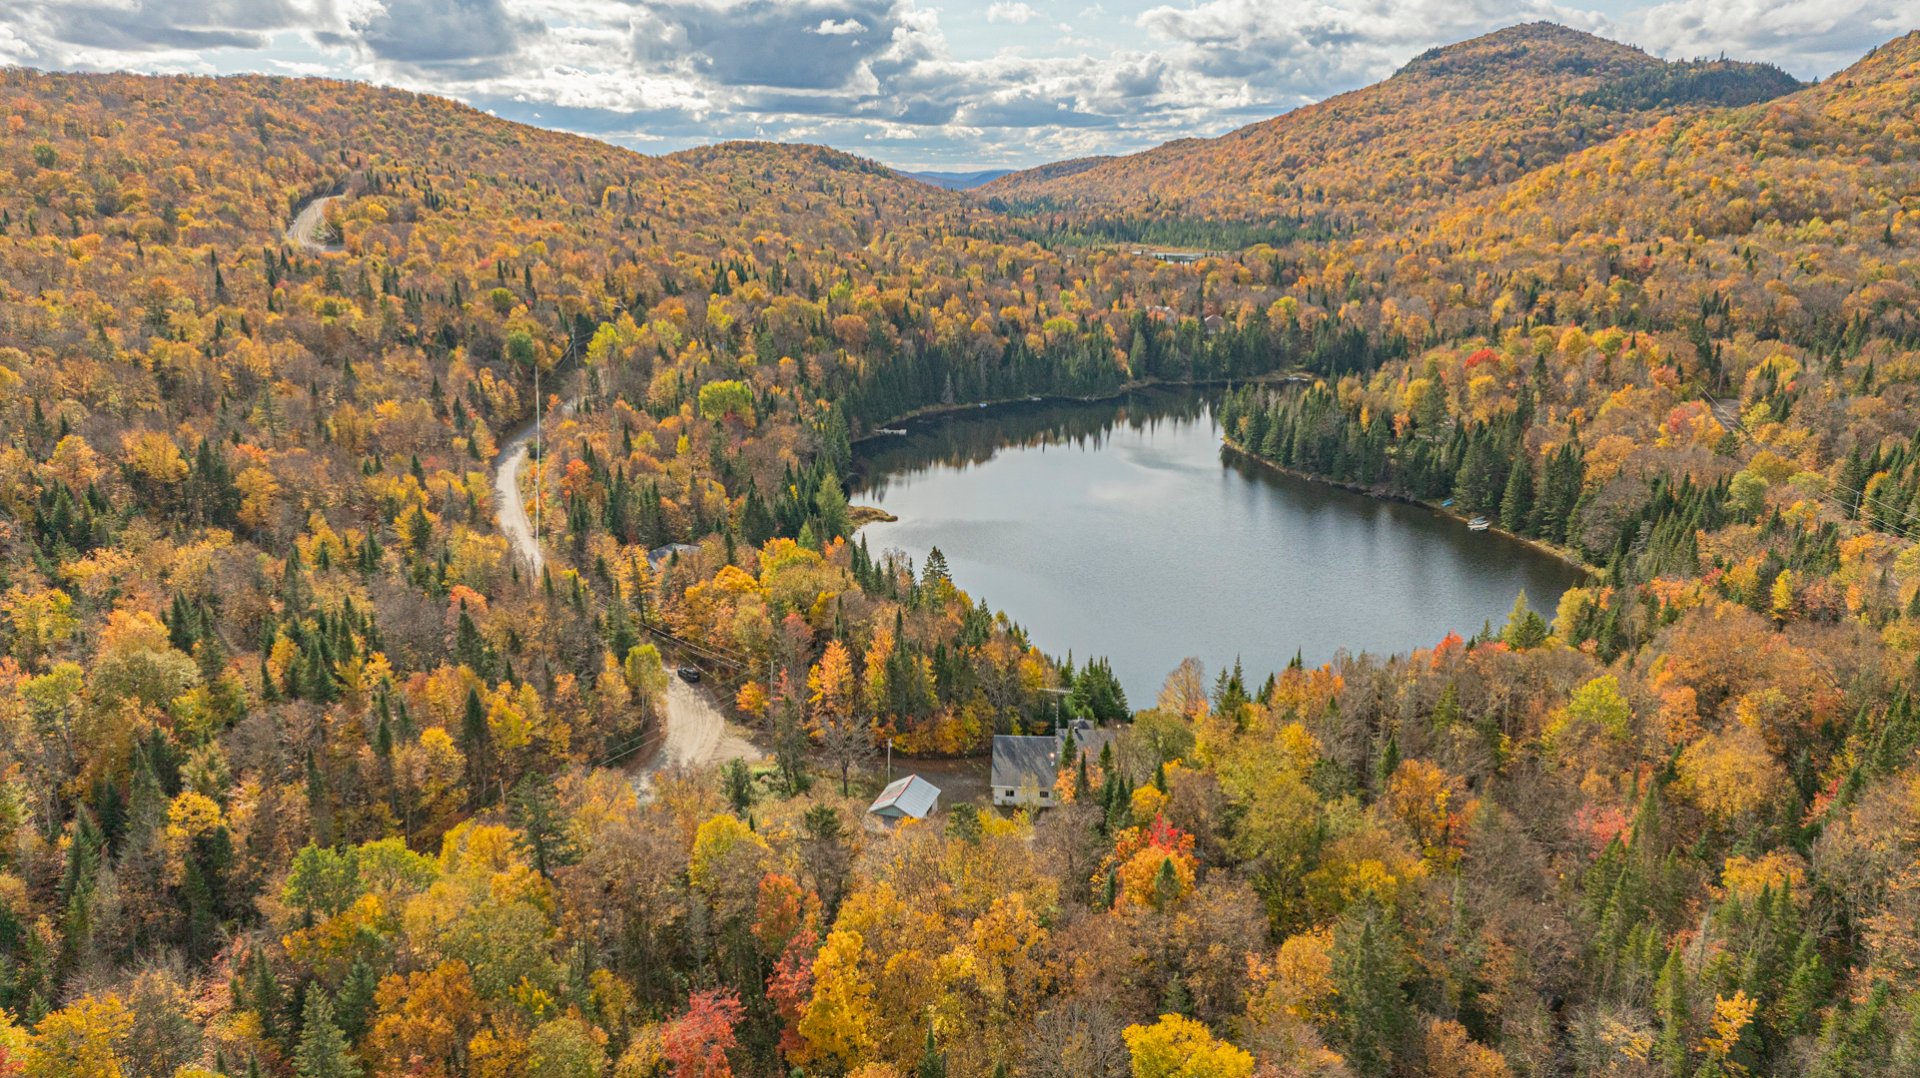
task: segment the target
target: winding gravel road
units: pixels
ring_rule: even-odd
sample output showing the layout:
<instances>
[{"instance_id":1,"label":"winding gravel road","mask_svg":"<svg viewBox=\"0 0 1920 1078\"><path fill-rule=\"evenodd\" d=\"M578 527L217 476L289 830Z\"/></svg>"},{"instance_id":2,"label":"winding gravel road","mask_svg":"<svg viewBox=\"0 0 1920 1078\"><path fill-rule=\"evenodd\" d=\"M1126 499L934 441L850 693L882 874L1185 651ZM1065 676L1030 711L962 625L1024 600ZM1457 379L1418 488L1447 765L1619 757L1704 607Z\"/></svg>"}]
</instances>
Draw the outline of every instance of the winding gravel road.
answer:
<instances>
[{"instance_id":1,"label":"winding gravel road","mask_svg":"<svg viewBox=\"0 0 1920 1078\"><path fill-rule=\"evenodd\" d=\"M669 766L699 768L718 765L732 759L758 759L761 753L735 728L730 726L724 714L707 694L669 671L666 699L666 726L664 739L653 760L633 773L634 786L644 795L649 792L653 775ZM502 446L493 478L498 526L518 558L537 576L544 565L543 552L535 539L521 487L521 477L529 458L534 429L531 421L514 431Z\"/></svg>"},{"instance_id":2,"label":"winding gravel road","mask_svg":"<svg viewBox=\"0 0 1920 1078\"><path fill-rule=\"evenodd\" d=\"M308 250L318 252L339 251L339 245L327 242L324 235L326 206L344 196L330 195L314 199L301 208L289 225L285 234L288 241Z\"/></svg>"},{"instance_id":3,"label":"winding gravel road","mask_svg":"<svg viewBox=\"0 0 1920 1078\"><path fill-rule=\"evenodd\" d=\"M634 772L634 785L643 795L649 791L652 775L671 765L697 768L717 765L732 759L757 759L761 753L739 732L730 726L720 708L704 693L669 671L665 738L653 761ZM544 567L544 554L535 537L520 483L536 428L530 420L510 434L497 455L493 481L498 526L516 555L536 578ZM302 207L286 229L286 240L312 252L340 251L339 245L327 243L324 234L326 205L344 196L332 195L314 199ZM563 405L563 414L572 412L572 404Z\"/></svg>"},{"instance_id":4,"label":"winding gravel road","mask_svg":"<svg viewBox=\"0 0 1920 1078\"><path fill-rule=\"evenodd\" d=\"M532 524L520 488L520 475L529 458L530 445L535 432L534 423L529 421L510 435L499 451L493 481L496 502L498 527L522 562L530 568L532 576L538 578L544 566L543 552L533 536Z\"/></svg>"},{"instance_id":5,"label":"winding gravel road","mask_svg":"<svg viewBox=\"0 0 1920 1078\"><path fill-rule=\"evenodd\" d=\"M634 774L634 786L644 794L649 789L653 774L669 767L701 768L718 765L733 759L758 760L762 754L745 736L727 722L722 712L703 691L670 674L667 696L667 724L665 740L654 759Z\"/></svg>"}]
</instances>

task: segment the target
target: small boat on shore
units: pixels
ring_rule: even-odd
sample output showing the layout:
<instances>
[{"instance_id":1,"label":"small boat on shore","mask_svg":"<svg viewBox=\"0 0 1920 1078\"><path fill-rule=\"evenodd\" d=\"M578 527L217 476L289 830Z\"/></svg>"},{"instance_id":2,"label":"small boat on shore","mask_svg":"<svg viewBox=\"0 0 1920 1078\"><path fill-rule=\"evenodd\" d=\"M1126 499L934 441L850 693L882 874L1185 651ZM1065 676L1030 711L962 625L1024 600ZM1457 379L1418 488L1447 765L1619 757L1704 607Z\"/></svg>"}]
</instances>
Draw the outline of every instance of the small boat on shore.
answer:
<instances>
[{"instance_id":1,"label":"small boat on shore","mask_svg":"<svg viewBox=\"0 0 1920 1078\"><path fill-rule=\"evenodd\" d=\"M883 435L904 436L908 434L906 430L897 428L884 427L873 430L874 435Z\"/></svg>"},{"instance_id":2,"label":"small boat on shore","mask_svg":"<svg viewBox=\"0 0 1920 1078\"><path fill-rule=\"evenodd\" d=\"M1484 516L1476 515L1467 522L1467 526L1471 531L1480 532L1487 531L1491 526L1491 521Z\"/></svg>"}]
</instances>

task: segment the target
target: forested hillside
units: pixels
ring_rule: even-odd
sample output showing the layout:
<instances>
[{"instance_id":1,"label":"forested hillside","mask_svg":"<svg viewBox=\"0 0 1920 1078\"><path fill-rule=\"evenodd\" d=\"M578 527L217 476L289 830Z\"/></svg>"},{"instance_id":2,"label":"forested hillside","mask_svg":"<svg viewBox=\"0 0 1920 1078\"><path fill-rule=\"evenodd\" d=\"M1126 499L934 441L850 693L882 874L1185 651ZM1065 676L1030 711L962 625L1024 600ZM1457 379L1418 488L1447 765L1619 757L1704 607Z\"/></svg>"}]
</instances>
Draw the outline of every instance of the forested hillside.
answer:
<instances>
[{"instance_id":1,"label":"forested hillside","mask_svg":"<svg viewBox=\"0 0 1920 1078\"><path fill-rule=\"evenodd\" d=\"M1333 238L1405 221L1409 215L1475 189L1500 185L1659 116L1701 107L1747 104L1791 92L1799 83L1774 67L1733 62L1666 62L1626 46L1546 22L1511 28L1421 55L1385 81L1210 139L1184 139L1135 155L1043 167L998 178L977 192L997 206L1038 217L1069 235L1221 248L1261 239Z\"/></svg>"},{"instance_id":2,"label":"forested hillside","mask_svg":"<svg viewBox=\"0 0 1920 1078\"><path fill-rule=\"evenodd\" d=\"M1385 83L1220 139L947 193L826 148L735 143L655 158L508 123L434 97L319 80L0 73L0 989L0 1075L601 1076L1904 1075L1920 1069L1920 518L1920 130L1920 34L1898 39L1817 87L1743 64L1671 64L1567 30L1533 25L1423 56ZM1234 450L1322 478L1480 513L1595 569L1546 622L1519 604L1506 626L1408 655L1170 674L1159 699L1126 701L1108 665L1046 656L932 558L920 567L861 542L842 486L854 437L924 407L1286 371L1305 380L1233 391L1221 415ZM868 827L878 745L919 756L978 753L993 733L1044 732L1069 715L1115 725L1112 749L1060 769L1057 808L1032 816L950 803L929 823ZM703 660L768 762L638 776L665 718L664 655ZM536 574L495 526L496 449L539 409L545 561ZM1229 252L1175 264L1130 249L1154 235ZM333 193L315 245L286 235L297 209Z\"/></svg>"}]
</instances>

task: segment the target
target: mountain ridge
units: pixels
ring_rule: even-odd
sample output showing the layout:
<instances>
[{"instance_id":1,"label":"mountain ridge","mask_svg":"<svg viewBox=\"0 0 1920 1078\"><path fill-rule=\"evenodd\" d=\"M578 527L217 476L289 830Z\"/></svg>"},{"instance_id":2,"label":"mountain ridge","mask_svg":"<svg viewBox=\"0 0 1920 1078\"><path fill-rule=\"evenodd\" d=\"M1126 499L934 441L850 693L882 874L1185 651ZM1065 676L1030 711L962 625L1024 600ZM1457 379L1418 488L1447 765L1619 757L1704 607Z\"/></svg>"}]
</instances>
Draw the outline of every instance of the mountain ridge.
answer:
<instances>
[{"instance_id":1,"label":"mountain ridge","mask_svg":"<svg viewBox=\"0 0 1920 1078\"><path fill-rule=\"evenodd\" d=\"M1647 87L1611 99L1601 91L1657 76L1694 70L1623 44L1552 23L1521 24L1423 53L1382 81L1207 139L1181 139L1133 155L1044 166L1000 178L975 192L998 208L1065 214L1094 220L1151 212L1211 220L1275 220L1320 218L1351 228L1391 203L1398 214L1406 203L1510 181L1544 163L1621 133L1672 106ZM1765 96L1800 86L1775 68L1716 63L1710 83L1721 96Z\"/></svg>"},{"instance_id":2,"label":"mountain ridge","mask_svg":"<svg viewBox=\"0 0 1920 1078\"><path fill-rule=\"evenodd\" d=\"M735 141L654 157L406 93L341 82L0 73L0 657L0 1072L174 1075L642 1076L705 1073L1339 1076L1913 1075L1920 1067L1920 435L1919 35L1890 42L1830 82L1738 108L1656 104L1725 90L1717 68L1657 64L1567 32L1526 28L1449 53L1278 127L1312 174L1258 191L1280 241L1169 252L1077 241L1067 214L1012 216L831 147ZM1129 700L1106 658L1055 659L940 556L871 550L845 493L859 438L916 413L1042 396L1103 401L1143 383L1233 385L1187 397L1230 443L1225 483L1252 460L1533 540L1594 572L1553 602L1391 657L1339 651L1323 666L1262 633L1215 679L1183 662L1155 700ZM1101 724L1084 758L1021 777L1034 811L1000 814L982 782L996 735L1056 731L1069 716ZM947 790L928 822L866 827L882 744ZM1233 212L1242 173L1199 169L1121 226L1188 209ZM1174 551L1162 567L1198 604L1234 600L1231 574ZM1128 496L1148 529L1164 484L1214 480L1134 459ZM1426 566L1373 563L1346 601L1421 587ZM1153 423L1119 403L1042 439L1085 449L1108 422ZM699 693L733 706L770 758L750 767L713 706L681 707ZM1048 528L1044 507L982 524ZM732 756L725 772L660 764ZM1056 166L1068 180L1125 163Z\"/></svg>"}]
</instances>

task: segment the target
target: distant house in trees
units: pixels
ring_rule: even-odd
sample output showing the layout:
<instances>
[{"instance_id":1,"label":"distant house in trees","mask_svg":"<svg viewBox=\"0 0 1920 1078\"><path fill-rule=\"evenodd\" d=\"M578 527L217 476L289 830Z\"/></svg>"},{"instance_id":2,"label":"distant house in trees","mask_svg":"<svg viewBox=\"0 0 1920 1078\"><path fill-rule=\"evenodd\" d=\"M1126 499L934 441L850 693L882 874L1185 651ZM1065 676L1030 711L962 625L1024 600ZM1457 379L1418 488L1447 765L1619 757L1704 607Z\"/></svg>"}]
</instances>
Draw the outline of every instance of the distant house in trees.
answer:
<instances>
[{"instance_id":1,"label":"distant house in trees","mask_svg":"<svg viewBox=\"0 0 1920 1078\"><path fill-rule=\"evenodd\" d=\"M1080 757L1085 757L1091 764L1099 761L1103 751L1116 738L1117 730L1111 727L1102 727L1085 718L1075 718L1056 730L1054 737L1059 744L1062 757L1067 760L1064 766L1073 766ZM1070 739L1073 749L1070 759L1067 747Z\"/></svg>"},{"instance_id":2,"label":"distant house in trees","mask_svg":"<svg viewBox=\"0 0 1920 1078\"><path fill-rule=\"evenodd\" d=\"M995 806L1050 807L1058 803L1054 785L1060 769L1076 765L1081 756L1094 762L1113 738L1115 731L1099 727L1084 719L1075 719L1048 735L995 735L993 742L990 783Z\"/></svg>"},{"instance_id":3,"label":"distant house in trees","mask_svg":"<svg viewBox=\"0 0 1920 1078\"><path fill-rule=\"evenodd\" d=\"M869 807L869 813L882 819L895 822L906 819L924 819L936 811L941 791L931 783L914 773L890 783Z\"/></svg>"},{"instance_id":4,"label":"distant house in trees","mask_svg":"<svg viewBox=\"0 0 1920 1078\"><path fill-rule=\"evenodd\" d=\"M665 564L676 555L690 555L698 552L700 548L696 545L683 543L675 543L648 550L648 558L652 572L658 573Z\"/></svg>"},{"instance_id":5,"label":"distant house in trees","mask_svg":"<svg viewBox=\"0 0 1920 1078\"><path fill-rule=\"evenodd\" d=\"M1144 255L1159 261L1174 264L1189 264L1197 262L1206 256L1202 253L1191 251L1150 251L1145 249L1137 248L1130 252L1136 256Z\"/></svg>"}]
</instances>

